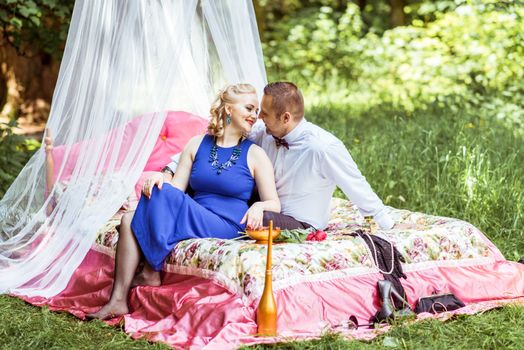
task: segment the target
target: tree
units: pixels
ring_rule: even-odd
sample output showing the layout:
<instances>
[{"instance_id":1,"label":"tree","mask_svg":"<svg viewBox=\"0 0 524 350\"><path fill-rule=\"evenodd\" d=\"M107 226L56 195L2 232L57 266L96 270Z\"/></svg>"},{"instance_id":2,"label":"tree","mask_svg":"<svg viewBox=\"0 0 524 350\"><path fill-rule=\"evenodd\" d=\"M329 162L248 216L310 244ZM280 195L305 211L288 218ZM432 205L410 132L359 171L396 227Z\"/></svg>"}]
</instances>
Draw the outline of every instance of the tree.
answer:
<instances>
[{"instance_id":1,"label":"tree","mask_svg":"<svg viewBox=\"0 0 524 350\"><path fill-rule=\"evenodd\" d=\"M405 17L404 8L405 4L403 0L390 0L391 14L391 23L392 27L401 26L406 24L405 21Z\"/></svg>"},{"instance_id":2,"label":"tree","mask_svg":"<svg viewBox=\"0 0 524 350\"><path fill-rule=\"evenodd\" d=\"M28 122L47 117L50 102L58 73L59 65L73 7L74 0L41 0L37 2L30 0L3 0L0 4L0 59L2 63L0 73L0 106L3 106L0 117L12 119L23 113L29 117Z\"/></svg>"}]
</instances>

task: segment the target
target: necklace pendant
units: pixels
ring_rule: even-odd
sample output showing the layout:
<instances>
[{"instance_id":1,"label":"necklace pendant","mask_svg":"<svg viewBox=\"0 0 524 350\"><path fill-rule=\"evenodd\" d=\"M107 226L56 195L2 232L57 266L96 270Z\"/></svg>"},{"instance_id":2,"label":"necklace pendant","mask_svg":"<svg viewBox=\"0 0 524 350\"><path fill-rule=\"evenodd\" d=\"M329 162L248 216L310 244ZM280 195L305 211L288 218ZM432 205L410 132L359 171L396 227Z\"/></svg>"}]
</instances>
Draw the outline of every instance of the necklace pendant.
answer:
<instances>
[{"instance_id":1,"label":"necklace pendant","mask_svg":"<svg viewBox=\"0 0 524 350\"><path fill-rule=\"evenodd\" d=\"M233 150L231 157L225 162L221 164L218 158L218 152L216 144L213 145L210 151L208 162L211 163L211 167L217 171L217 175L221 174L223 170L227 170L231 167L237 163L235 162L239 159L240 153L241 155L240 140L239 143Z\"/></svg>"}]
</instances>

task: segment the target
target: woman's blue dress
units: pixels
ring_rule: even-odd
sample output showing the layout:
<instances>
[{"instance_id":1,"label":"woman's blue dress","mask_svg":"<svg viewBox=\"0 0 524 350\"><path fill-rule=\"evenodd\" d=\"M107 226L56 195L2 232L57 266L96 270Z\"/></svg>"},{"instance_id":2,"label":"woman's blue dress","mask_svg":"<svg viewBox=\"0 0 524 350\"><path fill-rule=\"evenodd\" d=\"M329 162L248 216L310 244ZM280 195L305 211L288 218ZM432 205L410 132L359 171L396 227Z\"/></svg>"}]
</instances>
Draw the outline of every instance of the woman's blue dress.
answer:
<instances>
[{"instance_id":1,"label":"woman's blue dress","mask_svg":"<svg viewBox=\"0 0 524 350\"><path fill-rule=\"evenodd\" d=\"M155 185L150 199L142 195L132 221L131 228L146 259L154 270L159 271L162 267L165 259L176 244L180 241L192 238L204 238L211 237L227 239L238 237L238 232L245 231L245 225L239 224L248 209L247 201L250 197L254 187L254 180L247 165L247 153L253 142L245 140L240 143L241 151L239 158L234 165L218 174L209 161L211 149L214 143L213 136L205 135L197 151L193 164L189 182L195 193L193 198L169 184L165 183L160 191ZM217 146L217 150L219 162L223 163L229 160L235 147L223 148Z\"/></svg>"}]
</instances>

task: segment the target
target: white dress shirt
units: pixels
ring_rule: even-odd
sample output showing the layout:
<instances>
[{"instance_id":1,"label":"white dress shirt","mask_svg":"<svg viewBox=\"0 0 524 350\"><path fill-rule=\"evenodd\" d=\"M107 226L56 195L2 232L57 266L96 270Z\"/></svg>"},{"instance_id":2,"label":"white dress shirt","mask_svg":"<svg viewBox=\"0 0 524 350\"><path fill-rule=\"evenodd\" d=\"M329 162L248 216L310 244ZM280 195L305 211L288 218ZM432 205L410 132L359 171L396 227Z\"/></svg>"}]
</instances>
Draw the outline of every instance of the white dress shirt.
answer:
<instances>
[{"instance_id":1,"label":"white dress shirt","mask_svg":"<svg viewBox=\"0 0 524 350\"><path fill-rule=\"evenodd\" d=\"M175 173L180 160L181 152L171 156L171 158L172 162L167 165L168 168Z\"/></svg>"},{"instance_id":2,"label":"white dress shirt","mask_svg":"<svg viewBox=\"0 0 524 350\"><path fill-rule=\"evenodd\" d=\"M277 147L274 137L267 133L263 122L259 121L254 126L248 137L264 149L272 162L274 167L276 186L281 205L281 213L307 223L318 229L324 229L328 223L330 212L330 203L335 187L339 186L346 195L359 209L363 216L373 216L378 225L383 229L389 229L393 226L394 222L379 197L375 194L362 174L343 143L333 135L303 118L301 122L289 133L283 138L289 145L289 150L283 146Z\"/></svg>"}]
</instances>

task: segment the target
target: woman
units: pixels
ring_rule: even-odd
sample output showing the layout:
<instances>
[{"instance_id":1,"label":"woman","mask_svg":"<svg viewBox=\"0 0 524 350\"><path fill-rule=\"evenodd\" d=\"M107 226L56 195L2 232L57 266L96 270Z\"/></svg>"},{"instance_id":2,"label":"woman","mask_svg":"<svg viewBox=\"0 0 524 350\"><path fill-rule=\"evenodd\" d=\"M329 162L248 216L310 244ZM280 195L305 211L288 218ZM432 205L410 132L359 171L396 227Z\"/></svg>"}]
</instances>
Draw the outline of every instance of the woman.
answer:
<instances>
[{"instance_id":1,"label":"woman","mask_svg":"<svg viewBox=\"0 0 524 350\"><path fill-rule=\"evenodd\" d=\"M163 175L159 173L146 180L145 189L135 213L128 213L122 218L115 262L115 278L111 297L108 303L97 312L87 317L105 319L128 313L127 296L132 285L148 285L157 286L161 284L159 272L167 255L179 241L191 238L216 237L226 239L237 237L239 231L244 231L246 226L256 228L262 227L263 211L280 211L280 203L276 191L272 164L263 150L245 138L257 118L259 105L255 89L249 84L228 85L217 97L211 108L211 117L207 135L199 135L190 140L183 151L175 174L170 184L162 186ZM248 208L247 202L256 183L261 200ZM136 269L140 261L141 251L146 259L143 270L135 276ZM189 183L195 192L193 199L184 193ZM152 191L148 190L156 184Z\"/></svg>"}]
</instances>

